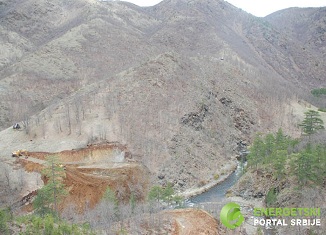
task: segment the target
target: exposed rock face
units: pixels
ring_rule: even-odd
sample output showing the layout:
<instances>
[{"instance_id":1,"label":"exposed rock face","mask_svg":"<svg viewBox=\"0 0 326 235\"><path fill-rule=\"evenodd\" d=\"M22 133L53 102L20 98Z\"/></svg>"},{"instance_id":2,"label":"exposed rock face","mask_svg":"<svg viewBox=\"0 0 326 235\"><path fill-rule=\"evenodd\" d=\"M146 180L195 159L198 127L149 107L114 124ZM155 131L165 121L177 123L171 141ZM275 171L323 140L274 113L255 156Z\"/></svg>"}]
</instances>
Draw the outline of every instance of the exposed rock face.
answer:
<instances>
[{"instance_id":1,"label":"exposed rock face","mask_svg":"<svg viewBox=\"0 0 326 235\"><path fill-rule=\"evenodd\" d=\"M206 116L208 112L208 107L204 105L202 106L201 106L199 111L197 112L192 112L183 116L181 119L181 123L183 124L191 127L198 131L199 130L203 128L201 124L203 123Z\"/></svg>"}]
</instances>

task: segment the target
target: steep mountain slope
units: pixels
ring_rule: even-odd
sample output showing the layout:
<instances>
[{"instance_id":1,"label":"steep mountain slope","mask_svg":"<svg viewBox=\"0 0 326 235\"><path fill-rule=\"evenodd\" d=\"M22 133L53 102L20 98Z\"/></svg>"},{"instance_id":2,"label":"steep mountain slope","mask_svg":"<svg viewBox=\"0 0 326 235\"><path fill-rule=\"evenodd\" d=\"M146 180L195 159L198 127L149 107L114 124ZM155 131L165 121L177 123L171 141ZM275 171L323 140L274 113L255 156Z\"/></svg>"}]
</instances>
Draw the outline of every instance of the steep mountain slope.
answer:
<instances>
[{"instance_id":1,"label":"steep mountain slope","mask_svg":"<svg viewBox=\"0 0 326 235\"><path fill-rule=\"evenodd\" d=\"M302 42L272 26L265 21L248 14L223 1L203 0L167 0L153 7L143 8L125 2L68 1L22 0L5 6L1 12L1 27L15 35L15 40L10 46L17 48L18 59L9 59L0 72L1 121L0 150L2 157L7 159L11 151L25 148L32 151L57 152L66 149L80 148L89 143L101 141L115 141L128 145L135 161L141 161L152 171L152 181L161 183L174 182L177 189L184 190L204 184L218 175L224 174L235 165L236 145L241 140L250 141L256 131L276 130L281 127L290 134L299 134L295 124L299 121L291 109L291 104L297 102L297 96L311 86L325 82L322 57L312 47L301 52ZM23 131L15 131L7 127L16 121L22 121ZM320 66L314 66L317 59Z\"/></svg>"},{"instance_id":2,"label":"steep mountain slope","mask_svg":"<svg viewBox=\"0 0 326 235\"><path fill-rule=\"evenodd\" d=\"M183 49L187 53L191 52L198 53L196 46L200 49L200 53L214 53L221 52L222 47L225 50L226 45L236 52L243 60L262 70L269 66L283 77L301 87L314 86L323 80L323 68L325 65L322 55L311 47L307 48L303 51L297 49L302 47L303 42L292 36L279 31L278 27L272 26L267 19L256 18L223 1L207 1L164 1L156 6L147 10L152 14L164 20L165 24L156 34L160 35L160 39L169 45L177 45L177 50ZM310 18L310 24L315 24L320 25L324 17L322 7L319 13ZM175 32L179 32L182 36L183 43L175 41L181 37L175 36ZM180 47L180 45L186 46L186 48Z\"/></svg>"},{"instance_id":3,"label":"steep mountain slope","mask_svg":"<svg viewBox=\"0 0 326 235\"><path fill-rule=\"evenodd\" d=\"M0 126L5 127L16 121L24 120L31 114L36 113L57 100L65 97L84 85L97 81L135 65L139 65L143 60L171 50L189 56L208 55L220 58L230 55L233 63L242 63L258 69L259 73L265 73L266 67L269 74L278 77L275 71L292 82L296 79L297 85L305 81L312 86L321 81L324 61L316 54L307 49L304 53L297 49L300 45L273 29L265 26L266 22L262 22L248 14L223 1L164 1L156 6L144 9L131 4L121 2L105 3L84 0L68 2L58 0L54 2L22 0L13 5L6 2L1 12L1 26L13 34L13 43L8 38L9 44L3 43L4 50L16 49L8 55L3 54L4 58L3 67L0 72L0 85L2 89L2 116L0 120ZM46 85L48 89L40 89Z\"/></svg>"},{"instance_id":4,"label":"steep mountain slope","mask_svg":"<svg viewBox=\"0 0 326 235\"><path fill-rule=\"evenodd\" d=\"M303 43L303 51L307 47L313 48L316 52L320 52L323 56L324 59L326 55L326 8L291 8L282 10L269 15L264 18L274 27L284 33L298 40Z\"/></svg>"},{"instance_id":5,"label":"steep mountain slope","mask_svg":"<svg viewBox=\"0 0 326 235\"><path fill-rule=\"evenodd\" d=\"M324 73L326 54L326 8L306 8L302 9L298 8L289 8L291 9L282 10L265 17L264 19L268 22L267 26L271 27L278 31L277 34L287 38L286 40L278 40L279 46L282 47L284 52L288 52L289 56L283 56L284 60L288 60L288 64L293 68L289 71L296 71L300 77L296 77L296 74L288 73L289 77L295 77L299 81L298 85L303 83L311 88L322 85L325 85L325 80ZM275 36L268 34L269 40L275 40Z\"/></svg>"},{"instance_id":6,"label":"steep mountain slope","mask_svg":"<svg viewBox=\"0 0 326 235\"><path fill-rule=\"evenodd\" d=\"M17 6L2 14L1 24L26 40L30 44L30 51L22 53L20 57L12 61L0 71L0 87L6 88L1 95L2 106L4 110L1 122L2 128L15 121L26 119L29 115L40 111L52 102L65 97L84 85L102 79L109 74L115 74L146 58L151 49L147 44L143 34L135 25L129 24L130 20L125 18L124 13L125 6L117 4L100 5L95 1L74 1L70 2L62 1L51 2L47 1L32 1L22 0ZM148 17L140 15L142 25L148 24ZM129 14L136 16L133 11L129 10ZM13 42L12 47L16 48L17 43ZM41 89L46 86L47 90ZM14 99L11 94L15 94Z\"/></svg>"}]
</instances>

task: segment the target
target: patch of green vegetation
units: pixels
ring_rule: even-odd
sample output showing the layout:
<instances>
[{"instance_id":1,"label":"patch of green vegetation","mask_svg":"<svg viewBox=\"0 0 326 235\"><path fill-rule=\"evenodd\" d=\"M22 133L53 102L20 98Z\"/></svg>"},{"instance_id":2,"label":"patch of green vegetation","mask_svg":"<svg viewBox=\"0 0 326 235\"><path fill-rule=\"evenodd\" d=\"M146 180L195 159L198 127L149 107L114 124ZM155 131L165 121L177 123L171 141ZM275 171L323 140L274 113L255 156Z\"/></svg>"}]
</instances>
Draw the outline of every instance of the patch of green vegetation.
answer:
<instances>
[{"instance_id":1,"label":"patch of green vegetation","mask_svg":"<svg viewBox=\"0 0 326 235\"><path fill-rule=\"evenodd\" d=\"M268 192L265 198L265 200L267 207L272 207L275 203L277 200L277 195L276 190L275 188L271 188Z\"/></svg>"},{"instance_id":2,"label":"patch of green vegetation","mask_svg":"<svg viewBox=\"0 0 326 235\"><path fill-rule=\"evenodd\" d=\"M148 195L148 199L150 202L154 202L155 200L158 204L161 201L165 202L169 204L176 204L178 208L183 206L184 198L175 194L173 187L171 183L169 183L164 187L163 187L156 185L151 188Z\"/></svg>"},{"instance_id":3,"label":"patch of green vegetation","mask_svg":"<svg viewBox=\"0 0 326 235\"><path fill-rule=\"evenodd\" d=\"M116 232L118 235L127 235L128 233L128 231L124 228L122 228Z\"/></svg>"},{"instance_id":4,"label":"patch of green vegetation","mask_svg":"<svg viewBox=\"0 0 326 235\"><path fill-rule=\"evenodd\" d=\"M275 135L269 134L264 137L257 135L250 149L250 153L247 157L248 161L247 167L256 170L260 169L266 171L267 168L272 171L275 178L279 180L291 177L295 178L299 187L306 186L322 185L323 181L326 177L326 153L326 145L318 145L308 144L305 148L298 152L294 152L294 147L298 142L298 141L284 135L280 129ZM273 198L271 193L269 201Z\"/></svg>"},{"instance_id":5,"label":"patch of green vegetation","mask_svg":"<svg viewBox=\"0 0 326 235\"><path fill-rule=\"evenodd\" d=\"M9 234L8 224L7 224L10 219L10 215L8 211L6 210L0 210L0 234L4 234L5 235Z\"/></svg>"},{"instance_id":6,"label":"patch of green vegetation","mask_svg":"<svg viewBox=\"0 0 326 235\"><path fill-rule=\"evenodd\" d=\"M35 210L34 214L14 218L9 210L0 210L0 234L9 234L8 225L11 221L12 225L17 225L23 229L19 234L30 235L38 234L49 235L63 235L61 234L70 235L88 235L95 234L90 228L89 224L84 224L80 225L74 224L68 224L68 222L59 218L58 215L56 205L62 197L66 194L61 181L65 176L64 172L59 163L57 157L53 156L47 158L47 168L41 172L48 178L48 182L45 186L38 190L38 193L33 203Z\"/></svg>"},{"instance_id":7,"label":"patch of green vegetation","mask_svg":"<svg viewBox=\"0 0 326 235\"><path fill-rule=\"evenodd\" d=\"M316 97L320 97L322 95L326 95L326 88L316 88L318 89L314 89L311 91L312 95L314 95Z\"/></svg>"},{"instance_id":8,"label":"patch of green vegetation","mask_svg":"<svg viewBox=\"0 0 326 235\"><path fill-rule=\"evenodd\" d=\"M79 235L91 235L96 234L91 231L90 226L87 224L83 225L69 224L67 222L56 217L51 214L47 214L43 217L36 215L31 215L19 217L16 219L17 223L23 223L26 227L22 234L31 235L37 234L56 235L68 234Z\"/></svg>"},{"instance_id":9,"label":"patch of green vegetation","mask_svg":"<svg viewBox=\"0 0 326 235\"><path fill-rule=\"evenodd\" d=\"M308 135L310 139L310 136L313 134L322 129L324 129L324 124L322 119L320 119L320 115L317 111L313 110L307 110L309 111L305 112L305 117L301 124L298 125L301 127L302 127L302 131L307 135Z\"/></svg>"},{"instance_id":10,"label":"patch of green vegetation","mask_svg":"<svg viewBox=\"0 0 326 235\"><path fill-rule=\"evenodd\" d=\"M214 180L215 180L219 179L219 174L214 174Z\"/></svg>"},{"instance_id":11,"label":"patch of green vegetation","mask_svg":"<svg viewBox=\"0 0 326 235\"><path fill-rule=\"evenodd\" d=\"M271 134L267 134L264 138L260 135L256 136L252 145L250 148L250 152L247 157L248 161L248 167L257 169L259 168L263 168L267 167L273 169L276 178L279 179L283 178L285 174L285 163L290 150L298 143L298 141L284 135L282 130L280 128L275 135Z\"/></svg>"},{"instance_id":12,"label":"patch of green vegetation","mask_svg":"<svg viewBox=\"0 0 326 235\"><path fill-rule=\"evenodd\" d=\"M326 108L319 108L318 111L322 112L326 112Z\"/></svg>"},{"instance_id":13,"label":"patch of green vegetation","mask_svg":"<svg viewBox=\"0 0 326 235\"><path fill-rule=\"evenodd\" d=\"M61 164L57 156L48 156L46 159L46 163L47 167L41 173L48 178L48 183L38 190L37 196L33 202L33 206L36 213L42 216L50 213L55 214L58 210L57 206L60 201L68 192L64 189L64 185L62 182L65 175L65 170L59 165Z\"/></svg>"}]
</instances>

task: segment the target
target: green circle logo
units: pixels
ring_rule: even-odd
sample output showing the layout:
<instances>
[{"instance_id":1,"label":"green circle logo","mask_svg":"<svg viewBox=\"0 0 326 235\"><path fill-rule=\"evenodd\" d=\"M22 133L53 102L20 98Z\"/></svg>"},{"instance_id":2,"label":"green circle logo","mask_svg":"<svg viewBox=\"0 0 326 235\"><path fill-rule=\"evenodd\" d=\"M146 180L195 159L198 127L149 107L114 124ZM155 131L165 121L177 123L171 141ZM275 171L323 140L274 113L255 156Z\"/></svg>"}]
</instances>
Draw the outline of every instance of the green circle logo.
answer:
<instances>
[{"instance_id":1,"label":"green circle logo","mask_svg":"<svg viewBox=\"0 0 326 235\"><path fill-rule=\"evenodd\" d=\"M244 222L244 218L241 212L240 211L240 207L238 204L231 202L230 202L223 207L220 213L220 220L226 227L230 229L234 229L238 227Z\"/></svg>"}]
</instances>

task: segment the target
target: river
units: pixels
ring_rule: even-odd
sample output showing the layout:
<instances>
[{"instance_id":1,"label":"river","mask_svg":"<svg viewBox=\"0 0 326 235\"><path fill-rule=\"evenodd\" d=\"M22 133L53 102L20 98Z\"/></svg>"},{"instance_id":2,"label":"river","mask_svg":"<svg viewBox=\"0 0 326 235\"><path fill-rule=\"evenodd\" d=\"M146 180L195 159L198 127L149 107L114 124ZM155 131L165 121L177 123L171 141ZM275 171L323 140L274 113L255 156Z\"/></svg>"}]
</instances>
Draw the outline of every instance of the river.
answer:
<instances>
[{"instance_id":1,"label":"river","mask_svg":"<svg viewBox=\"0 0 326 235\"><path fill-rule=\"evenodd\" d=\"M238 164L238 166L234 172L222 182L203 193L195 196L189 199L188 201L190 205L195 204L220 202L225 199L225 195L230 188L236 183L241 176L243 167L239 166L242 164Z\"/></svg>"},{"instance_id":2,"label":"river","mask_svg":"<svg viewBox=\"0 0 326 235\"><path fill-rule=\"evenodd\" d=\"M218 214L221 208L225 203L226 195L227 191L238 181L241 176L243 171L243 167L247 164L240 164L239 162L238 166L234 172L222 182L205 192L190 198L185 201L185 206L190 207L199 207L208 211L214 214ZM273 228L267 229L263 227L264 235L275 235L277 231Z\"/></svg>"}]
</instances>

